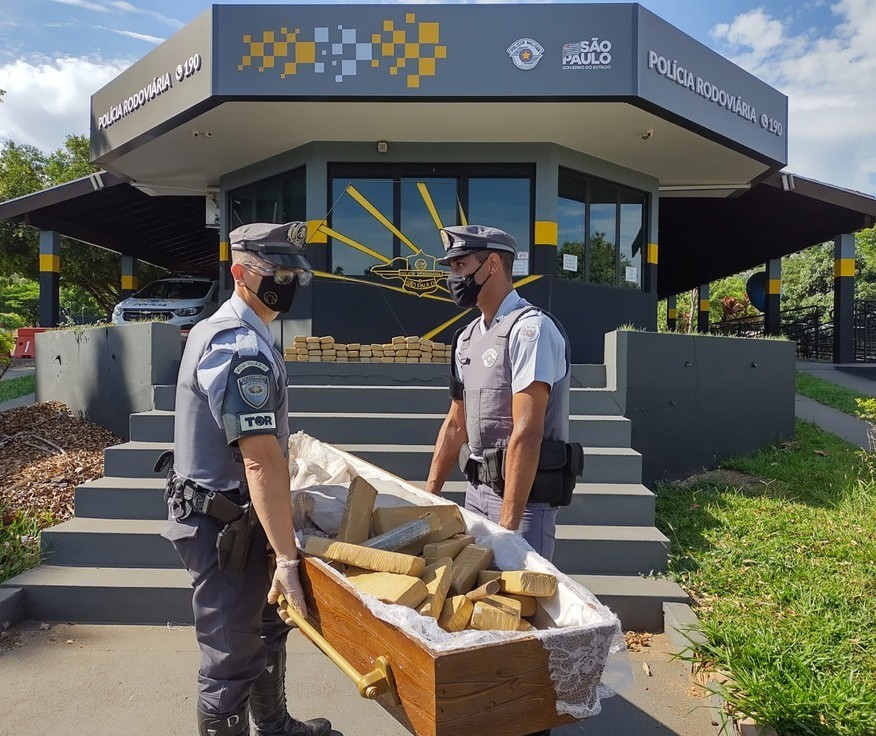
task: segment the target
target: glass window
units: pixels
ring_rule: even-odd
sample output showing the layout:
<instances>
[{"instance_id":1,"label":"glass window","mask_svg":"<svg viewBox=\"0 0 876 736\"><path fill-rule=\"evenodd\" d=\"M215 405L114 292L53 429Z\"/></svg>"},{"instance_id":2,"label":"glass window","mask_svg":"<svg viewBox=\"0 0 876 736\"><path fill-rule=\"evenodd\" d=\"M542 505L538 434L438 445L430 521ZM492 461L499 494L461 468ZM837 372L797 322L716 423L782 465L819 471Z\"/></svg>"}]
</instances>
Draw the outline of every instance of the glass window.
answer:
<instances>
[{"instance_id":1,"label":"glass window","mask_svg":"<svg viewBox=\"0 0 876 736\"><path fill-rule=\"evenodd\" d=\"M644 228L644 195L621 189L620 194L619 239L619 267L620 285L629 288L640 288L642 281L642 255L645 243Z\"/></svg>"},{"instance_id":2,"label":"glass window","mask_svg":"<svg viewBox=\"0 0 876 736\"><path fill-rule=\"evenodd\" d=\"M473 177L469 179L468 194L468 223L495 227L506 231L516 238L518 254L524 253L529 256L531 240L531 183L529 178L477 178ZM526 273L531 270L527 267Z\"/></svg>"},{"instance_id":3,"label":"glass window","mask_svg":"<svg viewBox=\"0 0 876 736\"><path fill-rule=\"evenodd\" d=\"M584 273L585 215L586 205L584 201L560 197L558 205L558 252L557 275L561 278L582 280Z\"/></svg>"},{"instance_id":4,"label":"glass window","mask_svg":"<svg viewBox=\"0 0 876 736\"><path fill-rule=\"evenodd\" d=\"M371 176L371 169L364 164L337 165L332 174L332 210L329 226L338 233L330 238L332 270L337 273L360 277L369 273L372 267L400 257L407 257L421 252L438 258L444 254L438 229L466 222L494 226L512 232L525 258L519 259L515 274L528 273L532 223L531 166L403 165L382 166ZM496 176L475 175L496 172ZM428 271L433 267L425 260Z\"/></svg>"},{"instance_id":5,"label":"glass window","mask_svg":"<svg viewBox=\"0 0 876 736\"><path fill-rule=\"evenodd\" d=\"M642 281L642 253L646 239L645 215L647 198L645 193L629 190L605 181L589 178L578 172L560 168L559 176L558 207L558 250L557 273L559 278L580 279L596 284L640 288ZM577 264L571 259L575 255L580 259Z\"/></svg>"},{"instance_id":6,"label":"glass window","mask_svg":"<svg viewBox=\"0 0 876 736\"><path fill-rule=\"evenodd\" d=\"M418 248L424 252L437 257L443 256L443 246L438 232L439 228L458 224L457 195L457 179L445 178L443 179L401 179L401 207L400 228L402 233ZM407 245L402 244L401 254L406 255L411 251Z\"/></svg>"},{"instance_id":7,"label":"glass window","mask_svg":"<svg viewBox=\"0 0 876 736\"><path fill-rule=\"evenodd\" d=\"M589 222L587 248L588 254L588 281L595 284L616 285L616 265L617 189L613 186L602 182L594 181L589 185L590 193Z\"/></svg>"},{"instance_id":8,"label":"glass window","mask_svg":"<svg viewBox=\"0 0 876 736\"><path fill-rule=\"evenodd\" d=\"M351 276L368 275L371 267L383 263L388 263L394 258L394 234L381 220L393 221L393 181L388 179L354 180L335 178L332 183L332 200L334 204L329 217L330 227L342 237L333 237L331 241L333 273Z\"/></svg>"},{"instance_id":9,"label":"glass window","mask_svg":"<svg viewBox=\"0 0 876 736\"><path fill-rule=\"evenodd\" d=\"M229 192L230 208L230 229L254 222L263 222L280 223L296 220L304 220L306 216L305 187L305 169L301 168Z\"/></svg>"}]
</instances>

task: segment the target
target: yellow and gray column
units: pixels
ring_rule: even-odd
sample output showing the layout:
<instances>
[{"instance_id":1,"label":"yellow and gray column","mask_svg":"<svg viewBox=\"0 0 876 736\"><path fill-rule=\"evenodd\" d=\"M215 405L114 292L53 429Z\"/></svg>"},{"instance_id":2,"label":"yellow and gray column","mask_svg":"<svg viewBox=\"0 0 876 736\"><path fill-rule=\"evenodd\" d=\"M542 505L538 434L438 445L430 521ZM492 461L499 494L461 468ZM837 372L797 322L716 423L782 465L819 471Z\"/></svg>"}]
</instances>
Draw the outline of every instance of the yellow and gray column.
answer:
<instances>
[{"instance_id":1,"label":"yellow and gray column","mask_svg":"<svg viewBox=\"0 0 876 736\"><path fill-rule=\"evenodd\" d=\"M677 327L677 296L675 295L667 297L666 326L668 331L676 331Z\"/></svg>"},{"instance_id":2,"label":"yellow and gray column","mask_svg":"<svg viewBox=\"0 0 876 736\"><path fill-rule=\"evenodd\" d=\"M853 234L841 234L835 240L834 289L834 330L833 363L849 363L855 361L854 327L855 263L855 239Z\"/></svg>"},{"instance_id":3,"label":"yellow and gray column","mask_svg":"<svg viewBox=\"0 0 876 736\"><path fill-rule=\"evenodd\" d=\"M658 243L648 243L645 255L645 264L643 284L643 288L645 292L656 294L657 290L658 262Z\"/></svg>"},{"instance_id":4,"label":"yellow and gray column","mask_svg":"<svg viewBox=\"0 0 876 736\"><path fill-rule=\"evenodd\" d=\"M710 284L705 284L697 287L698 293L698 309L696 318L697 320L697 332L702 333L708 333L710 324Z\"/></svg>"},{"instance_id":5,"label":"yellow and gray column","mask_svg":"<svg viewBox=\"0 0 876 736\"><path fill-rule=\"evenodd\" d=\"M781 310L780 306L781 290L781 258L768 260L765 266L767 276L764 321L764 331L766 335L779 335L781 327Z\"/></svg>"},{"instance_id":6,"label":"yellow and gray column","mask_svg":"<svg viewBox=\"0 0 876 736\"><path fill-rule=\"evenodd\" d=\"M120 262L121 268L121 273L120 294L121 300L127 299L137 291L139 287L137 275L137 269L138 259L132 256L123 255Z\"/></svg>"},{"instance_id":7,"label":"yellow and gray column","mask_svg":"<svg viewBox=\"0 0 876 736\"><path fill-rule=\"evenodd\" d=\"M227 235L220 234L219 251L219 285L220 293L227 298L233 289L233 282L230 271L231 262L230 253L230 245L228 241Z\"/></svg>"},{"instance_id":8,"label":"yellow and gray column","mask_svg":"<svg viewBox=\"0 0 876 736\"><path fill-rule=\"evenodd\" d=\"M39 231L39 327L54 327L58 325L59 319L60 248L60 233L53 231Z\"/></svg>"}]
</instances>

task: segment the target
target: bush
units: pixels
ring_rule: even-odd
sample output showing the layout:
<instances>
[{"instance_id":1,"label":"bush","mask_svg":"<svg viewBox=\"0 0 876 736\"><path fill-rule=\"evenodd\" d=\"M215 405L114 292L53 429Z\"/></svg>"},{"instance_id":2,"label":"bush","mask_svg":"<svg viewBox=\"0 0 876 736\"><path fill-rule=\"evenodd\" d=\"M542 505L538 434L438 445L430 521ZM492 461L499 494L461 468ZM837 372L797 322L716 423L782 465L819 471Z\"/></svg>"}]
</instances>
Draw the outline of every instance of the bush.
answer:
<instances>
[{"instance_id":1,"label":"bush","mask_svg":"<svg viewBox=\"0 0 876 736\"><path fill-rule=\"evenodd\" d=\"M0 329L0 377L4 374L11 363L11 356L15 346L15 340L12 333Z\"/></svg>"},{"instance_id":2,"label":"bush","mask_svg":"<svg viewBox=\"0 0 876 736\"><path fill-rule=\"evenodd\" d=\"M12 330L27 326L26 320L19 314L12 312L0 312L0 328Z\"/></svg>"}]
</instances>

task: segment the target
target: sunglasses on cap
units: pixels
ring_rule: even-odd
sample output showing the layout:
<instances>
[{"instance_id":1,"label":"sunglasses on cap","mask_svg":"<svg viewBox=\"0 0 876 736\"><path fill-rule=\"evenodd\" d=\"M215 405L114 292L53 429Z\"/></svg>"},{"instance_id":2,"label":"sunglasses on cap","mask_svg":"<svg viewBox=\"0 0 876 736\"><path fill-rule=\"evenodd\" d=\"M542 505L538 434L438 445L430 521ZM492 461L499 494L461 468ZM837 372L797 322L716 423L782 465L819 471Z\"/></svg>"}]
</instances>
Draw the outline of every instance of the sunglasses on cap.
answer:
<instances>
[{"instance_id":1,"label":"sunglasses on cap","mask_svg":"<svg viewBox=\"0 0 876 736\"><path fill-rule=\"evenodd\" d=\"M274 267L267 264L245 263L244 268L264 277L272 277L275 284L280 285L286 285L291 284L297 277L298 283L302 286L306 286L311 283L313 275L311 271L299 268L289 269Z\"/></svg>"}]
</instances>

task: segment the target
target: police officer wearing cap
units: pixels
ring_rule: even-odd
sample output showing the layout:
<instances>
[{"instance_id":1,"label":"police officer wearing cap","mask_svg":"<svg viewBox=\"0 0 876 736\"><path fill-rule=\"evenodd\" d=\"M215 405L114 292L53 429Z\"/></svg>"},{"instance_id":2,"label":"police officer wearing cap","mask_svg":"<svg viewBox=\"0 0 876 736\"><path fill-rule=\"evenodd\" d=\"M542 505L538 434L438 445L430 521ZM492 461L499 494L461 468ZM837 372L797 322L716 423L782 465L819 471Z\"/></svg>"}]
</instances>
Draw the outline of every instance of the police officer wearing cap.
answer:
<instances>
[{"instance_id":1,"label":"police officer wearing cap","mask_svg":"<svg viewBox=\"0 0 876 736\"><path fill-rule=\"evenodd\" d=\"M293 527L287 454L288 422L285 362L274 345L268 324L292 305L297 288L311 282L311 267L303 255L307 230L305 222L280 225L253 223L230 232L234 292L212 317L195 325L188 336L177 384L174 451L167 486L169 518L163 535L173 543L193 579L195 628L201 656L198 678L197 719L199 736L250 736L250 717L258 736L323 736L332 730L329 721L319 718L305 722L293 719L286 710L285 686L287 625L274 605L281 594L305 616L306 605L298 573L298 559ZM276 568L272 575L269 548L276 557Z\"/></svg>"},{"instance_id":2,"label":"police officer wearing cap","mask_svg":"<svg viewBox=\"0 0 876 736\"><path fill-rule=\"evenodd\" d=\"M520 533L538 553L550 560L554 552L557 506L563 503L561 481L565 473L547 471L554 449L563 456L552 464L556 471L565 460L568 436L570 349L564 330L552 316L523 299L512 286L512 268L516 255L516 240L505 231L477 224L444 228L441 233L446 255L438 261L452 267L446 283L456 305L465 308L477 307L481 314L455 335L451 373L451 407L438 436L425 490L438 494L457 460L468 478L464 507L487 517L506 528Z\"/></svg>"}]
</instances>

